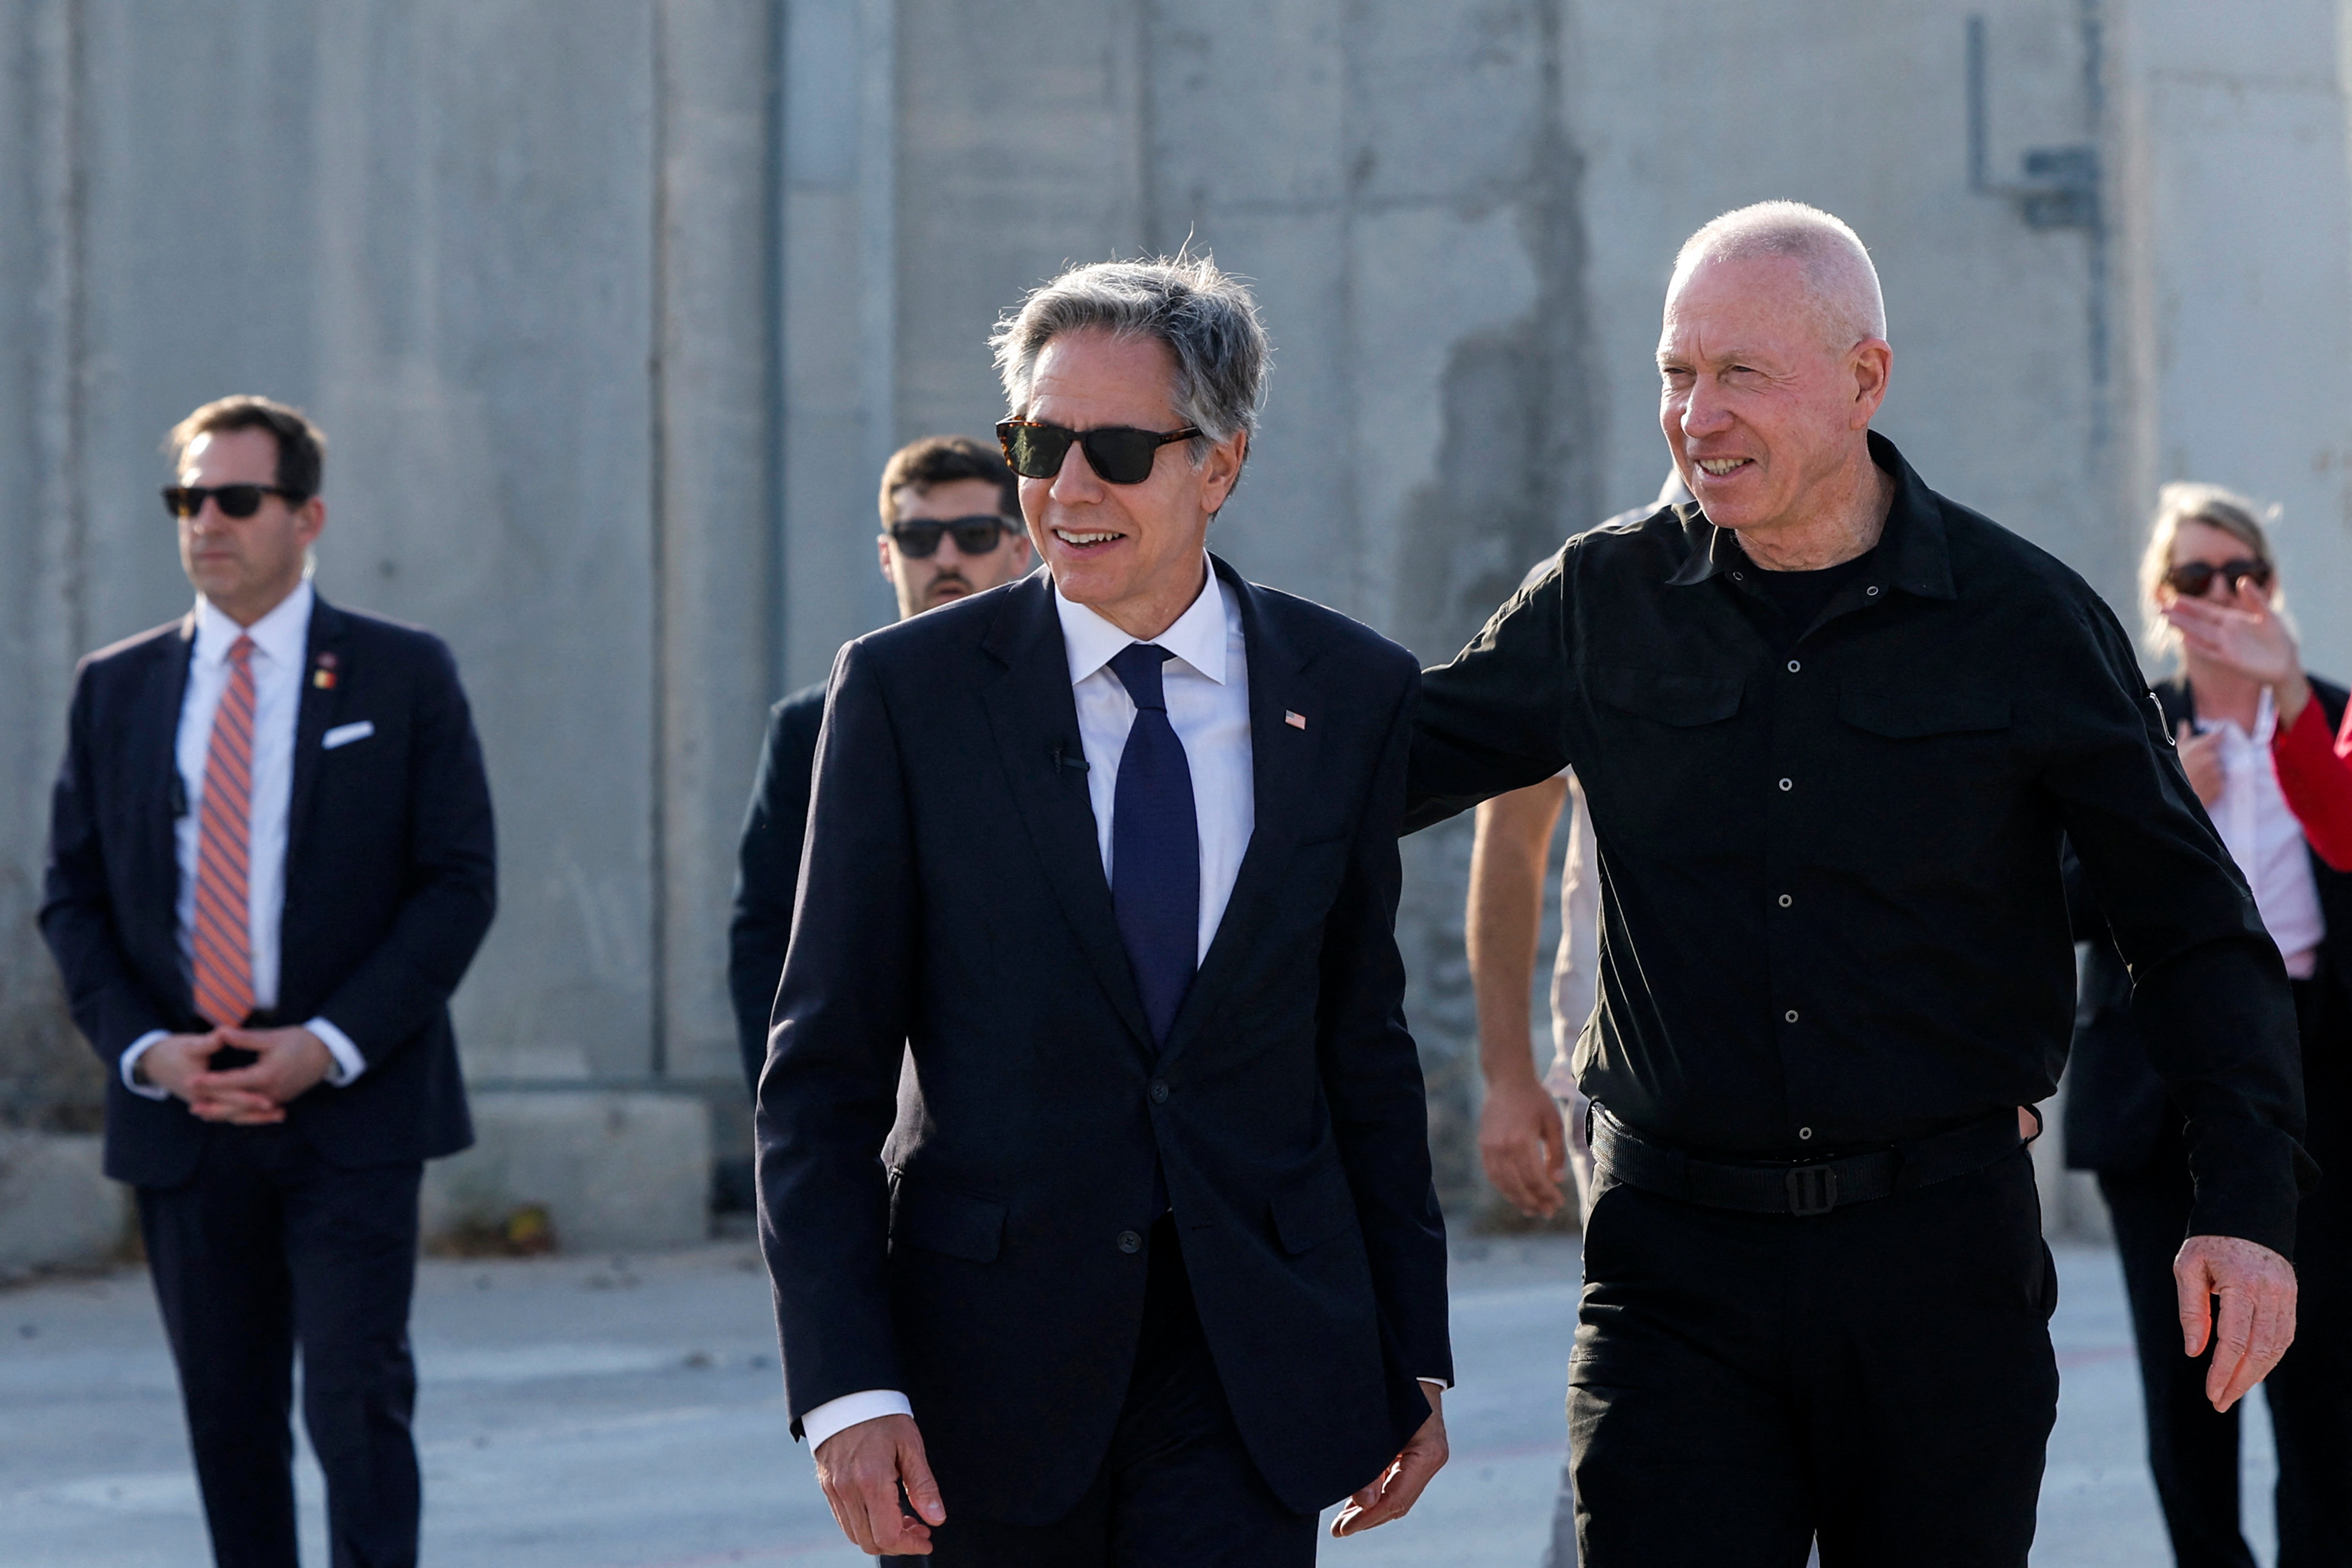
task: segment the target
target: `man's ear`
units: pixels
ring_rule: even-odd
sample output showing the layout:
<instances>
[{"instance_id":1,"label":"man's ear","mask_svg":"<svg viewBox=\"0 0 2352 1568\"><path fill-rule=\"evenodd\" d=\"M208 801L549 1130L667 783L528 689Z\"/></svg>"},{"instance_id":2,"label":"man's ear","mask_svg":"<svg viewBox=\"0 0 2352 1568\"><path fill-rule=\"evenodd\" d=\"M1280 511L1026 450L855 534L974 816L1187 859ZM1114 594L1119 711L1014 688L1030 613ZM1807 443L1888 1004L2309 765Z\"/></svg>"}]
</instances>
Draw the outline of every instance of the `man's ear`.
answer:
<instances>
[{"instance_id":1,"label":"man's ear","mask_svg":"<svg viewBox=\"0 0 2352 1568\"><path fill-rule=\"evenodd\" d=\"M297 539L307 549L315 543L326 524L327 511L323 498L314 495L304 501L295 513Z\"/></svg>"},{"instance_id":2,"label":"man's ear","mask_svg":"<svg viewBox=\"0 0 2352 1568\"><path fill-rule=\"evenodd\" d=\"M1859 342L1850 354L1849 363L1855 384L1852 428L1866 427L1883 403L1887 391L1891 372L1892 349L1884 340L1873 338Z\"/></svg>"},{"instance_id":3,"label":"man's ear","mask_svg":"<svg viewBox=\"0 0 2352 1568\"><path fill-rule=\"evenodd\" d=\"M1205 460L1209 471L1205 478L1203 498L1212 515L1220 510L1231 493L1245 463L1250 432L1244 427L1224 441L1213 444Z\"/></svg>"},{"instance_id":4,"label":"man's ear","mask_svg":"<svg viewBox=\"0 0 2352 1568\"><path fill-rule=\"evenodd\" d=\"M877 553L881 575L896 588L896 581L891 554L891 541L887 532L877 534Z\"/></svg>"}]
</instances>

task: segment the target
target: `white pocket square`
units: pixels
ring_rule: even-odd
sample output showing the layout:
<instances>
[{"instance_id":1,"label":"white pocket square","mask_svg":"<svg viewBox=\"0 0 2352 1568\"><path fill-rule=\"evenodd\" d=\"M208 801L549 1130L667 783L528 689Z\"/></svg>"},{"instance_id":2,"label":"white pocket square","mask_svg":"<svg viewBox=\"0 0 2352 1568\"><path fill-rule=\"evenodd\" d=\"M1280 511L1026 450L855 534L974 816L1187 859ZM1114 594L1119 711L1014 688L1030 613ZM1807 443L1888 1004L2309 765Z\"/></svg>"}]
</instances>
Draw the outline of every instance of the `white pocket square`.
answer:
<instances>
[{"instance_id":1,"label":"white pocket square","mask_svg":"<svg viewBox=\"0 0 2352 1568\"><path fill-rule=\"evenodd\" d=\"M331 750L368 738L376 731L373 721L362 721L339 726L326 731L322 739L322 750Z\"/></svg>"}]
</instances>

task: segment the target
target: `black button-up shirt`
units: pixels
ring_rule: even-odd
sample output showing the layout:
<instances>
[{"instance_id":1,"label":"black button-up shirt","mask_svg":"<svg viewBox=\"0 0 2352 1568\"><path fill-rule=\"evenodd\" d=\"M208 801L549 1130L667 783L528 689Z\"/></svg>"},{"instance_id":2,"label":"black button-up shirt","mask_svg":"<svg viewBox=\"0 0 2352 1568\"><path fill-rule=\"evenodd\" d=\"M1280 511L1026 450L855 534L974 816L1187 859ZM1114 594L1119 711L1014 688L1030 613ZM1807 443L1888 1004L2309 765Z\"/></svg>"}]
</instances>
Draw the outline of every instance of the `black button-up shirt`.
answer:
<instances>
[{"instance_id":1,"label":"black button-up shirt","mask_svg":"<svg viewBox=\"0 0 2352 1568\"><path fill-rule=\"evenodd\" d=\"M1602 889L1599 1008L1575 1055L1585 1091L1647 1136L1696 1152L1796 1159L1904 1141L2052 1095L2068 1045L2075 973L2060 858L2070 837L2134 971L2150 1051L2189 1118L2198 1232L2240 1236L2290 1254L2303 1152L2294 1010L2280 957L2183 773L2121 626L2077 574L2004 529L1927 489L1888 441L1871 436L1873 456L1897 485L1881 542L1807 628L1788 628L1745 552L1691 503L1580 535L1450 665L1426 673L1412 756L1408 826L1418 827L1574 764L1591 810Z\"/></svg>"}]
</instances>

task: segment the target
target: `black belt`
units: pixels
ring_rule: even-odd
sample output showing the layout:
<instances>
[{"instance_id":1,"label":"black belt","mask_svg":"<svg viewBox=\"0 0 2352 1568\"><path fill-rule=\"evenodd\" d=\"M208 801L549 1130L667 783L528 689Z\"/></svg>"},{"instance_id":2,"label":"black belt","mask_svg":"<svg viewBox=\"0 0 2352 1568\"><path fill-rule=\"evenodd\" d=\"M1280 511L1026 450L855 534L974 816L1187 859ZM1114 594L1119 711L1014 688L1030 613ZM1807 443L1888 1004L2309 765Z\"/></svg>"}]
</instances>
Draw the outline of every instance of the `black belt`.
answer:
<instances>
[{"instance_id":1,"label":"black belt","mask_svg":"<svg viewBox=\"0 0 2352 1568\"><path fill-rule=\"evenodd\" d=\"M1748 1213L1813 1215L1981 1170L2022 1146L2014 1112L2004 1110L1940 1134L1892 1147L1811 1163L1738 1163L1701 1158L1645 1141L1596 1102L1591 1107L1591 1145L1600 1173L1626 1185L1701 1205Z\"/></svg>"}]
</instances>

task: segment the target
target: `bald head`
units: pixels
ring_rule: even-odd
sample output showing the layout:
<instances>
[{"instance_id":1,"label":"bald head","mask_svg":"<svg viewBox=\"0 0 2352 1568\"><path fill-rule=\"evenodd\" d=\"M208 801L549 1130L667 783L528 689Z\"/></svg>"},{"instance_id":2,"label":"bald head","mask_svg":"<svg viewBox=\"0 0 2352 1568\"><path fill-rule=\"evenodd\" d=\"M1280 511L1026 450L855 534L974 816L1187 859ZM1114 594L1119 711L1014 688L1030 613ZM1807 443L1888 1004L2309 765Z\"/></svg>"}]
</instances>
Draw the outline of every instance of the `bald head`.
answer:
<instances>
[{"instance_id":1,"label":"bald head","mask_svg":"<svg viewBox=\"0 0 2352 1568\"><path fill-rule=\"evenodd\" d=\"M1840 354L1864 340L1886 338L1886 321L1878 276L1864 247L1849 225L1831 214L1800 202L1778 200L1753 205L1718 216L1692 235L1679 251L1666 297L1670 302L1696 273L1710 263L1780 259L1793 262L1802 277L1826 348Z\"/></svg>"}]
</instances>

